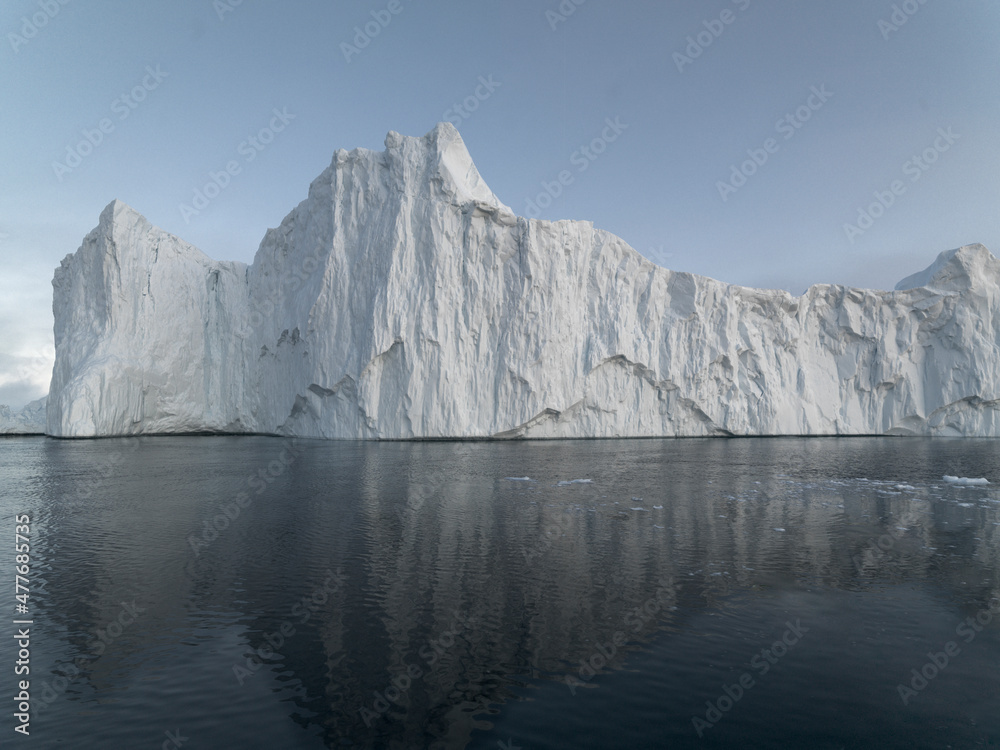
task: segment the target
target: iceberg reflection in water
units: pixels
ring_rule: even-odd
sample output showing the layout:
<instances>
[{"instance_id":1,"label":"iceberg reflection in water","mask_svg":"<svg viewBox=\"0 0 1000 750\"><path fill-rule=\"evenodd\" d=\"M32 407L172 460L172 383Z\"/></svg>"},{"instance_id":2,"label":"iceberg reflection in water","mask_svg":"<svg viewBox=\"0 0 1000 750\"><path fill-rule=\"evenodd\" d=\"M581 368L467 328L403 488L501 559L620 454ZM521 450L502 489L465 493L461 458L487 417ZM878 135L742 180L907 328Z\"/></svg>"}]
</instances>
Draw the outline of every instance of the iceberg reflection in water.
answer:
<instances>
[{"instance_id":1,"label":"iceberg reflection in water","mask_svg":"<svg viewBox=\"0 0 1000 750\"><path fill-rule=\"evenodd\" d=\"M378 443L240 437L154 437L126 440L7 439L0 457L4 516L32 515L32 740L40 747L158 746L177 731L195 747L299 748L506 747L985 747L1000 740L1000 620L990 608L1000 601L1000 493L994 485L955 485L941 477L1000 478L997 441L905 438ZM0 561L12 581L13 556Z\"/></svg>"}]
</instances>

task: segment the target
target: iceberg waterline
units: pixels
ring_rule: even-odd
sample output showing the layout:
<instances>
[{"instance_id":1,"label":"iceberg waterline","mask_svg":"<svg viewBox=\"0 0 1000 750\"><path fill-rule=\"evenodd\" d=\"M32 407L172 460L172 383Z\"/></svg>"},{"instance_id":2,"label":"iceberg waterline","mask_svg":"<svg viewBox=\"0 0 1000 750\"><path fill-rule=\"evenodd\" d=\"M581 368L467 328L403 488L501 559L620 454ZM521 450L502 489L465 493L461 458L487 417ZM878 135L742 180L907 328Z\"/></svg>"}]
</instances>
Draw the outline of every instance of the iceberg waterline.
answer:
<instances>
[{"instance_id":1,"label":"iceberg waterline","mask_svg":"<svg viewBox=\"0 0 1000 750\"><path fill-rule=\"evenodd\" d=\"M584 221L540 221L516 216L484 183L455 127L442 123L420 139L389 132L385 151L339 150L299 205L263 239L252 264L216 261L153 225L121 201L112 201L78 251L64 259L53 280L56 358L47 409L47 434L68 437L198 432L260 433L307 437L367 439L760 435L1000 435L999 261L980 244L942 253L932 266L887 292L819 284L797 297L784 291L746 288L656 266L619 238Z\"/></svg>"}]
</instances>

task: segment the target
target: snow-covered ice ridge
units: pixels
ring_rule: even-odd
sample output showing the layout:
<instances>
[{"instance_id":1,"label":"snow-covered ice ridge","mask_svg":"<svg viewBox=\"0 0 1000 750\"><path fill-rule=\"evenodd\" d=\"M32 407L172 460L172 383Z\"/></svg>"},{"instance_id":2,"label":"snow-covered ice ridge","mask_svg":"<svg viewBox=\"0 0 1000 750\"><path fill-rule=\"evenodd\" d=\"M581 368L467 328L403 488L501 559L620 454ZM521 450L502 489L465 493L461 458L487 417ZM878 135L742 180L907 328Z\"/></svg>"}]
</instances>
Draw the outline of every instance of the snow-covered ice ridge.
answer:
<instances>
[{"instance_id":1,"label":"snow-covered ice ridge","mask_svg":"<svg viewBox=\"0 0 1000 750\"><path fill-rule=\"evenodd\" d=\"M1000 261L978 244L943 253L928 269L904 280L891 292L818 284L797 297L784 291L747 288L658 267L617 237L584 221L540 221L517 217L484 183L455 127L441 123L421 139L388 133L385 151L340 150L279 228L268 230L251 265L213 260L115 200L76 253L64 259L53 280L56 358L47 411L47 433L72 437L191 432L268 433L322 438L551 437L898 434L1000 436Z\"/></svg>"},{"instance_id":2,"label":"snow-covered ice ridge","mask_svg":"<svg viewBox=\"0 0 1000 750\"><path fill-rule=\"evenodd\" d=\"M0 405L0 435L44 434L46 427L46 397L28 403L20 410L15 411L6 405Z\"/></svg>"}]
</instances>

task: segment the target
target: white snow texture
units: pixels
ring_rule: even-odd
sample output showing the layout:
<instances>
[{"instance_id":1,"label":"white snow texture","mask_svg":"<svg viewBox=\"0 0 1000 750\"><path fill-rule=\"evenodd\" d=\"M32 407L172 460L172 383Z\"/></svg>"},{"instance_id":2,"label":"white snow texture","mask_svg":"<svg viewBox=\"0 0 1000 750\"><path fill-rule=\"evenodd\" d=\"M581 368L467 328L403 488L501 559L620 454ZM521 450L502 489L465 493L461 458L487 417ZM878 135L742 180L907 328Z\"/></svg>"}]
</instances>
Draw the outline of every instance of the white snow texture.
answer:
<instances>
[{"instance_id":1,"label":"white snow texture","mask_svg":"<svg viewBox=\"0 0 1000 750\"><path fill-rule=\"evenodd\" d=\"M421 139L388 133L385 151L341 150L279 227L266 233L252 265L214 261L115 200L78 251L64 260L53 279L56 358L47 410L47 433L70 437L196 432L264 433L322 438L557 437L894 434L1000 436L999 261L979 244L943 253L930 268L903 281L894 292L816 284L798 298L784 291L747 288L658 267L617 237L586 222L526 220L501 203L484 183L455 127L441 123Z\"/></svg>"}]
</instances>

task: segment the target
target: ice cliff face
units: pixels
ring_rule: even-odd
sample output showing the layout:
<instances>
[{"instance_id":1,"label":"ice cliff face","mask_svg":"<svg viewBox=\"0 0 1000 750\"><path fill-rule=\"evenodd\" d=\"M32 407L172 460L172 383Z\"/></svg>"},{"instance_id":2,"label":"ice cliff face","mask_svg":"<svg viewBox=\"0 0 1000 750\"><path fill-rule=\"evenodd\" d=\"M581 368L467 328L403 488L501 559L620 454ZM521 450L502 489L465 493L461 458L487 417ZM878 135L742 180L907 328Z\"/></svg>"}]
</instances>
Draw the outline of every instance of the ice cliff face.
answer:
<instances>
[{"instance_id":1,"label":"ice cliff face","mask_svg":"<svg viewBox=\"0 0 1000 750\"><path fill-rule=\"evenodd\" d=\"M27 403L20 411L12 411L8 405L0 405L0 434L5 435L44 434L46 430L46 397Z\"/></svg>"},{"instance_id":2,"label":"ice cliff face","mask_svg":"<svg viewBox=\"0 0 1000 750\"><path fill-rule=\"evenodd\" d=\"M745 288L655 266L620 239L585 222L529 220L516 216L486 187L455 128L442 123L421 139L388 134L385 152L337 150L330 166L311 184L308 198L264 237L252 265L216 262L116 201L103 212L98 226L56 272L54 300L56 359L48 406L48 432L57 437L203 431L254 432L329 438L694 436L706 435L865 434L1000 435L999 261L979 244L944 253L929 269L905 280L893 293L818 284L799 297L780 291Z\"/></svg>"}]
</instances>

